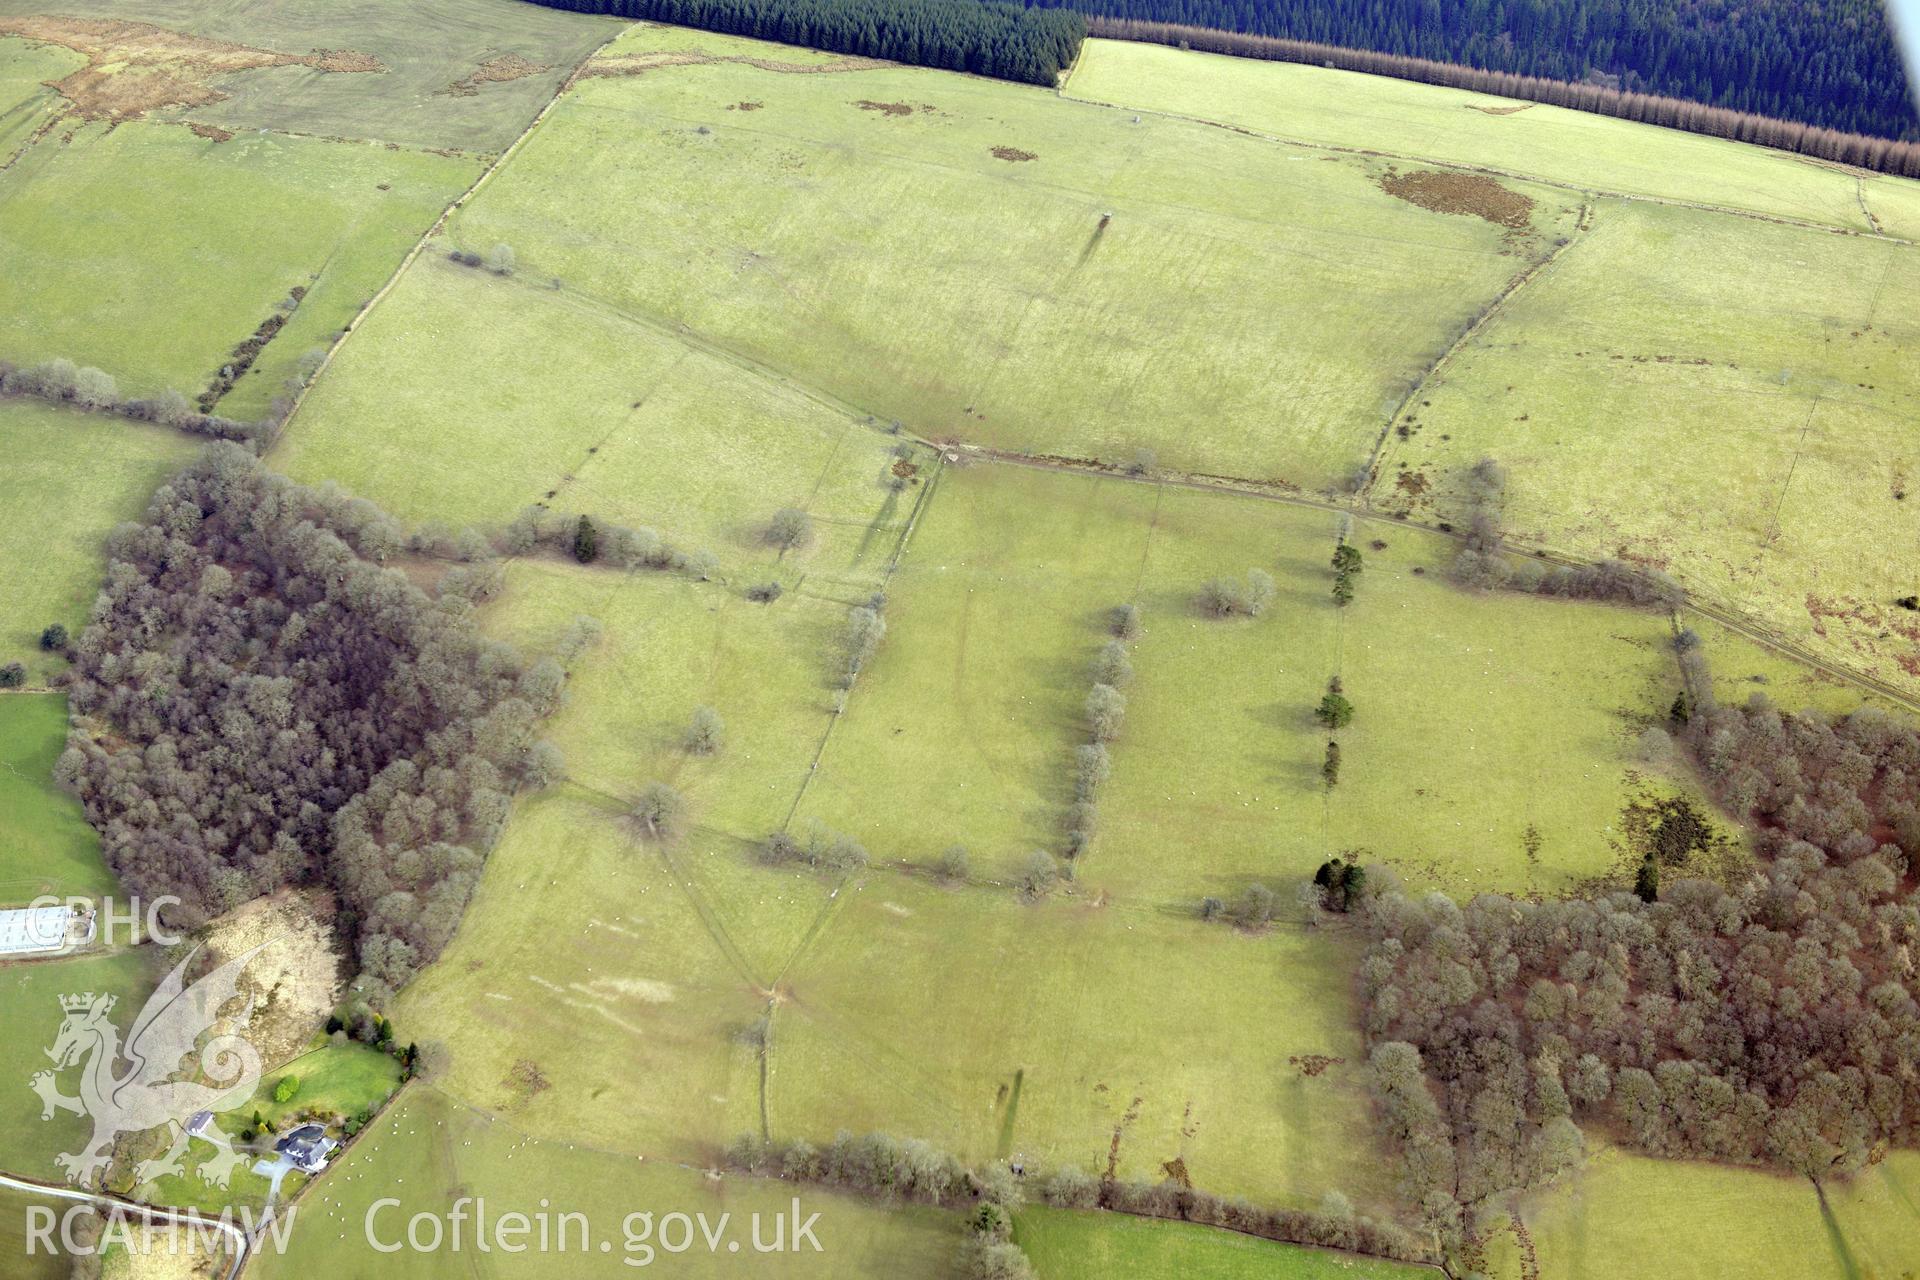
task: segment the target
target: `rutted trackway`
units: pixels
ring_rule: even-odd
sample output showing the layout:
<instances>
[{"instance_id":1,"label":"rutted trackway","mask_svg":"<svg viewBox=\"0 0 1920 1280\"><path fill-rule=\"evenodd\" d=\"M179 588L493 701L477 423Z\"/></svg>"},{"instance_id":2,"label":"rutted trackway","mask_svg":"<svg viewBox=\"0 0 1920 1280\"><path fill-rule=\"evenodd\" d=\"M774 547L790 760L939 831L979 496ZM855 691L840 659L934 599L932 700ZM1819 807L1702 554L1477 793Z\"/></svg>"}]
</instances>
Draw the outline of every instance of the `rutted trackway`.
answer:
<instances>
[{"instance_id":1,"label":"rutted trackway","mask_svg":"<svg viewBox=\"0 0 1920 1280\"><path fill-rule=\"evenodd\" d=\"M138 1217L147 1222L217 1231L226 1236L233 1245L233 1258L225 1274L225 1280L235 1280L248 1258L253 1243L247 1234L229 1222L204 1216L193 1210L162 1209L106 1193L80 1191L68 1186L44 1183L0 1173L0 1185L43 1197L107 1207L112 1212Z\"/></svg>"}]
</instances>

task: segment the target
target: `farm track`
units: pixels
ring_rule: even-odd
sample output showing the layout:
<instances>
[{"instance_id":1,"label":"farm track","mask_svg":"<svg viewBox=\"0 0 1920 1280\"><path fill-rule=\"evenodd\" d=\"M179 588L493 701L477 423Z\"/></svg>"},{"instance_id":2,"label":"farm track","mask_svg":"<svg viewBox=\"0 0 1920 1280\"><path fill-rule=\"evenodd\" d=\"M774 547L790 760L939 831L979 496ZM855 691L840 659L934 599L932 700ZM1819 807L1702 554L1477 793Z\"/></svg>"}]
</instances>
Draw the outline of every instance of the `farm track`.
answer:
<instances>
[{"instance_id":1,"label":"farm track","mask_svg":"<svg viewBox=\"0 0 1920 1280\"><path fill-rule=\"evenodd\" d=\"M216 1231L234 1243L234 1257L225 1274L225 1280L236 1280L251 1255L252 1241L247 1234L231 1224L201 1214L193 1210L156 1207L106 1192L81 1191L66 1185L47 1183L0 1172L0 1186L59 1200L108 1207L111 1211L138 1217L144 1222L175 1226L184 1225L204 1231Z\"/></svg>"}]
</instances>

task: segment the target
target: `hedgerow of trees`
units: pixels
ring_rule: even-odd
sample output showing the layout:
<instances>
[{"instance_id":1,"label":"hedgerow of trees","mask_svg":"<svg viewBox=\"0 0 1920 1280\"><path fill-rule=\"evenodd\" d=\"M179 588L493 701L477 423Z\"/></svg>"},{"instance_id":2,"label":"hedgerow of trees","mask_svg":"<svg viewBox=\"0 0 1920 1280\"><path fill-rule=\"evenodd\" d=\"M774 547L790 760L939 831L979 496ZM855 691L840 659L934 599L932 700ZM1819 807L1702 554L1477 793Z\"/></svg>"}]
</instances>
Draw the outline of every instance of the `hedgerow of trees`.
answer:
<instances>
[{"instance_id":1,"label":"hedgerow of trees","mask_svg":"<svg viewBox=\"0 0 1920 1280\"><path fill-rule=\"evenodd\" d=\"M1356 1214L1344 1196L1329 1194L1317 1211L1263 1208L1241 1198L1225 1198L1171 1179L1153 1183L1094 1177L1073 1164L1044 1171L1028 1168L1016 1175L1006 1163L970 1169L956 1157L925 1142L879 1133L857 1136L842 1132L824 1149L803 1138L772 1142L756 1134L744 1134L726 1146L722 1163L738 1172L830 1186L891 1202L906 1201L969 1209L970 1240L963 1275L1005 1277L1024 1272L982 1269L976 1263L978 1238L1007 1239L988 1207L1009 1215L1031 1199L1053 1207L1079 1210L1102 1209L1139 1216L1196 1222L1278 1241L1347 1250L1409 1262L1434 1262L1434 1252L1398 1225Z\"/></svg>"},{"instance_id":2,"label":"hedgerow of trees","mask_svg":"<svg viewBox=\"0 0 1920 1280\"><path fill-rule=\"evenodd\" d=\"M480 637L462 597L432 598L380 563L402 544L401 531L370 503L280 478L236 445L214 445L156 493L142 522L120 526L109 537L107 578L84 632L71 644L73 731L56 773L79 797L114 870L131 892L149 898L177 894L187 926L289 883L323 883L340 894L342 918L370 992L383 997L438 954L454 931L517 790L552 780L559 755L535 731L564 696L565 673L551 658L529 664L507 646Z\"/></svg>"},{"instance_id":3,"label":"hedgerow of trees","mask_svg":"<svg viewBox=\"0 0 1920 1280\"><path fill-rule=\"evenodd\" d=\"M1076 57L1086 33L1086 22L1080 13L987 0L535 0L552 8L668 23L863 56L1051 86Z\"/></svg>"},{"instance_id":4,"label":"hedgerow of trees","mask_svg":"<svg viewBox=\"0 0 1920 1280\"><path fill-rule=\"evenodd\" d=\"M1871 709L1842 718L1783 713L1758 696L1743 707L1720 707L1700 692L1681 741L1728 812L1752 823L1754 866L1725 882L1693 877L1684 863L1640 895L1623 889L1589 900L1535 902L1485 894L1462 906L1437 893L1416 901L1390 893L1371 905L1374 940L1363 969L1375 1086L1390 1133L1403 1154L1405 1189L1443 1233L1458 1232L1459 1211L1503 1190L1549 1180L1579 1157L1583 1124L1648 1153L1769 1165L1817 1180L1861 1168L1886 1146L1920 1144L1920 975L1920 911L1911 898L1914 856L1920 853L1920 731Z\"/></svg>"},{"instance_id":5,"label":"hedgerow of trees","mask_svg":"<svg viewBox=\"0 0 1920 1280\"><path fill-rule=\"evenodd\" d=\"M1501 518L1508 473L1492 458L1484 458L1468 470L1461 484L1461 499L1467 516L1461 546L1448 572L1461 585L1491 589L1500 588L1559 597L1608 601L1628 605L1673 609L1685 602L1685 591L1665 573L1610 558L1586 565L1545 565L1530 559L1510 557L1506 551Z\"/></svg>"},{"instance_id":6,"label":"hedgerow of trees","mask_svg":"<svg viewBox=\"0 0 1920 1280\"><path fill-rule=\"evenodd\" d=\"M1545 101L1708 132L1738 129L1743 121L1803 126L1803 132L1871 135L1861 140L1920 138L1920 125L1885 15L1874 0L1806 0L1762 6L1735 0L1652 0L1639 4L1574 0L1513 0L1497 7L1484 0L1440 6L1415 0L1323 0L1307 5L1233 3L1229 0L1040 0L1096 15L1091 34L1192 44L1193 48L1341 67Z\"/></svg>"},{"instance_id":7,"label":"hedgerow of trees","mask_svg":"<svg viewBox=\"0 0 1920 1280\"><path fill-rule=\"evenodd\" d=\"M274 428L274 421L242 421L196 410L183 394L173 389L151 398L120 398L116 379L98 368L78 366L62 357L22 367L0 359L0 394L36 398L55 403L67 403L89 411L108 412L210 438L244 443L257 450L263 449Z\"/></svg>"}]
</instances>

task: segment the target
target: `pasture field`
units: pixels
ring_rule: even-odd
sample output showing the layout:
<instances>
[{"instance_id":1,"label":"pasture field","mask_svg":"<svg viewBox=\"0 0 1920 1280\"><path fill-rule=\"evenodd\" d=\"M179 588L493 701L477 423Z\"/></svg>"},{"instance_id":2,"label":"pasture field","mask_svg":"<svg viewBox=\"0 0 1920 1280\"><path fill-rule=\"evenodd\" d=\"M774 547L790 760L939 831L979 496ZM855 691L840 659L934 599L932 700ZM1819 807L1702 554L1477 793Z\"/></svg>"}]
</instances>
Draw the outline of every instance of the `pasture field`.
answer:
<instances>
[{"instance_id":1,"label":"pasture field","mask_svg":"<svg viewBox=\"0 0 1920 1280\"><path fill-rule=\"evenodd\" d=\"M905 67L811 64L811 73L782 72L783 46L647 27L627 34L619 53L594 64L450 228L452 242L473 251L511 244L526 276L561 280L622 310L672 326L921 435L1120 460L1151 447L1163 463L1321 489L1336 486L1366 457L1392 404L1492 296L1574 222L1572 203L1540 189L1512 226L1428 211L1384 193L1382 163L1281 148L1215 129L1067 102L1038 89Z\"/></svg>"},{"instance_id":2,"label":"pasture field","mask_svg":"<svg viewBox=\"0 0 1920 1280\"><path fill-rule=\"evenodd\" d=\"M91 1122L63 1110L43 1122L41 1098L27 1086L31 1077L52 1065L44 1052L54 1044L64 1016L59 998L84 992L111 993L119 999L114 1018L124 1029L150 992L160 972L160 960L152 948L142 947L65 959L10 963L0 969L0 1004L7 1032L0 1040L0 1080L16 1082L0 1091L0 1170L44 1181L61 1181L65 1174L54 1162L55 1153L76 1151L91 1132ZM78 1073L67 1072L60 1083L71 1097Z\"/></svg>"},{"instance_id":3,"label":"pasture field","mask_svg":"<svg viewBox=\"0 0 1920 1280\"><path fill-rule=\"evenodd\" d=\"M34 32L50 40L67 39L65 18L102 19L138 24L85 33L99 64L117 73L153 67L199 91L107 95L112 107L241 131L266 130L484 153L501 151L521 133L582 57L621 28L616 21L523 7L512 0L431 0L411 6L380 0L338 4L163 0L135 5L125 0L0 0L0 17L31 20ZM37 15L61 14L50 27Z\"/></svg>"},{"instance_id":4,"label":"pasture field","mask_svg":"<svg viewBox=\"0 0 1920 1280\"><path fill-rule=\"evenodd\" d=\"M394 1010L406 1038L444 1040L454 1061L445 1086L458 1096L542 1138L694 1163L710 1162L728 1138L759 1125L759 1064L745 1034L766 1009L761 981L713 914L698 882L677 872L682 861L702 857L699 848L663 852L634 839L622 816L593 797L566 790L524 803L495 853L460 932L441 960L407 988ZM821 894L814 882L786 876L764 876L741 887L767 895L770 914L808 920L818 915Z\"/></svg>"},{"instance_id":5,"label":"pasture field","mask_svg":"<svg viewBox=\"0 0 1920 1280\"><path fill-rule=\"evenodd\" d=\"M218 411L234 417L260 418L306 351L325 344L358 311L445 207L480 171L475 160L353 143L254 132L220 142L171 125L138 121L111 127L88 125L47 135L0 178L0 253L11 265L0 282L0 353L19 364L63 356L113 373L123 396L149 396L171 387L194 399L295 287L308 292Z\"/></svg>"},{"instance_id":6,"label":"pasture field","mask_svg":"<svg viewBox=\"0 0 1920 1280\"><path fill-rule=\"evenodd\" d=\"M1391 438L1371 498L1384 508L1452 511L1453 484L1478 457L1495 455L1511 472L1504 519L1516 539L1586 557L1616 555L1666 568L1685 584L1826 656L1909 688L1920 688L1920 619L1893 603L1919 586L1910 570L1920 543L1920 508L1906 498L1920 455L1906 426L1920 400L1920 375L1910 357L1920 329L1920 250L1669 207L1606 203L1582 238L1473 336Z\"/></svg>"},{"instance_id":7,"label":"pasture field","mask_svg":"<svg viewBox=\"0 0 1920 1280\"><path fill-rule=\"evenodd\" d=\"M1277 138L1464 166L1492 168L1584 190L1703 204L1863 231L1872 229L1862 212L1856 170L1792 154L1548 105L1308 65L1237 58L1144 43L1097 39L1087 41L1063 92L1074 98L1269 132ZM1885 203L1889 233L1911 235L1920 182L1864 173L1865 197L1871 209Z\"/></svg>"},{"instance_id":8,"label":"pasture field","mask_svg":"<svg viewBox=\"0 0 1920 1280\"><path fill-rule=\"evenodd\" d=\"M18 399L0 399L0 443L6 448L6 465L0 468L0 504L23 515L0 526L0 563L5 565L5 590L0 592L0 662L22 661L33 684L40 684L66 664L63 658L39 650L42 629L58 621L78 636L105 574L103 542L115 524L138 517L161 482L192 457L198 445L192 438L164 429Z\"/></svg>"},{"instance_id":9,"label":"pasture field","mask_svg":"<svg viewBox=\"0 0 1920 1280\"><path fill-rule=\"evenodd\" d=\"M1436 1274L1429 1269L1355 1257L1348 1254L1289 1246L1262 1239L1184 1222L1148 1220L1110 1213L1030 1207L1018 1213L1015 1238L1045 1280L1150 1280L1176 1275L1201 1280L1415 1280Z\"/></svg>"},{"instance_id":10,"label":"pasture field","mask_svg":"<svg viewBox=\"0 0 1920 1280\"><path fill-rule=\"evenodd\" d=\"M795 817L858 837L876 857L930 865L951 844L967 846L976 874L1009 876L1033 848L1058 848L1060 819L1071 797L1071 749L1084 737L1080 725L1089 661L1103 639L1111 609L1133 598L1157 499L1153 486L993 466L944 472L888 591L887 637L852 691L845 715L835 724Z\"/></svg>"},{"instance_id":11,"label":"pasture field","mask_svg":"<svg viewBox=\"0 0 1920 1280\"><path fill-rule=\"evenodd\" d=\"M0 1186L0 1255L9 1259L10 1275L19 1280L70 1280L73 1262L58 1252L51 1253L36 1246L29 1254L28 1225L30 1208L44 1207L58 1214L68 1206L63 1202Z\"/></svg>"},{"instance_id":12,"label":"pasture field","mask_svg":"<svg viewBox=\"0 0 1920 1280\"><path fill-rule=\"evenodd\" d=\"M344 347L271 457L275 465L302 479L333 478L409 520L499 527L527 505L543 501L637 527L651 527L680 546L712 549L730 569L793 581L804 573L861 583L879 574L895 546L918 487L889 488L898 440L847 413L657 325L527 274L504 279L427 254ZM782 506L807 510L818 527L807 545L782 554L765 540L767 522ZM907 467L925 469L927 452L915 449ZM395 422L396 430L369 432L367 421Z\"/></svg>"},{"instance_id":13,"label":"pasture field","mask_svg":"<svg viewBox=\"0 0 1920 1280\"><path fill-rule=\"evenodd\" d=\"M56 693L0 695L0 905L22 905L43 894L104 895L113 892L116 881L104 864L97 835L89 828L75 799L52 784L52 769L65 747L68 723L64 696Z\"/></svg>"},{"instance_id":14,"label":"pasture field","mask_svg":"<svg viewBox=\"0 0 1920 1280\"><path fill-rule=\"evenodd\" d=\"M1599 1144L1582 1168L1559 1186L1523 1197L1518 1214L1538 1253L1538 1275L1594 1280L1600 1277L1699 1280L1730 1275L1780 1274L1819 1280L1895 1279L1920 1270L1920 1155L1898 1151L1846 1181L1831 1180L1822 1193L1804 1178L1693 1161L1653 1159ZM1496 1214L1487 1252L1492 1280L1517 1280L1524 1275L1510 1220Z\"/></svg>"},{"instance_id":15,"label":"pasture field","mask_svg":"<svg viewBox=\"0 0 1920 1280\"><path fill-rule=\"evenodd\" d=\"M833 729L797 817L856 835L878 856L929 865L952 843L968 847L976 873L1007 877L1033 847L1059 850L1091 661L1116 604L1137 602L1143 630L1131 649L1135 674L1095 837L1078 870L1086 887L1173 905L1308 876L1330 854L1361 848L1414 883L1457 891L1559 892L1612 866L1608 832L1634 797L1679 786L1635 758L1634 738L1667 710L1680 686L1666 617L1657 613L1457 589L1443 578L1451 540L1390 521L1359 521L1352 537L1368 559L1355 604L1343 611L1332 602L1329 562L1341 519L1335 513L1242 497L1012 467L949 469L889 590L889 634ZM1202 583L1256 567L1276 578L1276 603L1259 619L1210 619L1195 603ZM1319 776L1327 735L1311 714L1336 673L1359 711L1340 737L1344 772L1330 795Z\"/></svg>"},{"instance_id":16,"label":"pasture field","mask_svg":"<svg viewBox=\"0 0 1920 1280\"><path fill-rule=\"evenodd\" d=\"M800 792L831 714L831 654L845 618L839 606L795 591L764 607L716 585L645 572L628 576L551 561L515 563L505 593L485 614L488 630L532 655L549 651L576 617L593 616L605 627L602 639L575 667L567 704L545 726L546 735L566 753L568 778L616 806L632 800L649 781L669 782L687 798L693 827L722 836L755 840L782 825ZM683 745L686 731L700 706L714 707L725 724L723 747L710 757L689 753Z\"/></svg>"},{"instance_id":17,"label":"pasture field","mask_svg":"<svg viewBox=\"0 0 1920 1280\"><path fill-rule=\"evenodd\" d=\"M1071 1163L1092 1174L1156 1181L1182 1166L1195 1185L1262 1203L1312 1207L1332 1188L1366 1208L1392 1205L1393 1171L1373 1140L1351 976L1361 948L1356 934L1284 926L1256 935L1150 906L1062 898L1035 905L1007 893L872 876L843 890L831 921L796 959L781 986L771 1028L768 1107L773 1133L824 1140L841 1128L915 1134L976 1163L1013 1155L1048 1167Z\"/></svg>"},{"instance_id":18,"label":"pasture field","mask_svg":"<svg viewBox=\"0 0 1920 1280\"><path fill-rule=\"evenodd\" d=\"M909 1276L938 1280L955 1274L962 1229L959 1215L916 1206L881 1207L813 1188L760 1179L711 1176L697 1169L597 1148L594 1144L545 1141L528 1134L508 1118L473 1109L427 1086L412 1086L298 1204L299 1216L284 1254L264 1249L256 1265L264 1280L318 1274L356 1280L394 1275L397 1261L412 1276L465 1280L482 1263L489 1274L534 1280L642 1274L693 1277L891 1278ZM417 1213L446 1214L460 1195L483 1199L490 1223L511 1212L546 1213L558 1242L560 1212L586 1215L590 1248L581 1249L579 1225L567 1226L569 1248L482 1257L474 1248L470 1220L462 1249L382 1254L369 1247L364 1225L378 1198L395 1197L401 1206L378 1209L373 1227L381 1243L404 1241L408 1218ZM760 1254L753 1249L752 1218L761 1214L763 1243L771 1243L775 1214L791 1219L796 1195L804 1218L814 1212L820 1248ZM660 1220L673 1213L705 1215L708 1227L725 1229L724 1243L711 1253L696 1228L692 1250L668 1252L678 1236L661 1232ZM630 1221L631 1214L652 1214L652 1225Z\"/></svg>"}]
</instances>

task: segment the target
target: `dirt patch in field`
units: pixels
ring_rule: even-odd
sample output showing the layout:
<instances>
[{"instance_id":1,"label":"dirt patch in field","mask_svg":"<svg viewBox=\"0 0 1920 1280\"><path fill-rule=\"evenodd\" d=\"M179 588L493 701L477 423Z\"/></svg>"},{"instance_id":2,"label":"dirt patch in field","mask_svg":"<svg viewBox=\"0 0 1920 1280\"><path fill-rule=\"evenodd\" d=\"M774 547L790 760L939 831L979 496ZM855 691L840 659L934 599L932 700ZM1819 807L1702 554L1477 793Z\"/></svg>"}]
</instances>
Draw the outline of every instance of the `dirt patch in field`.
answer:
<instances>
[{"instance_id":1,"label":"dirt patch in field","mask_svg":"<svg viewBox=\"0 0 1920 1280\"><path fill-rule=\"evenodd\" d=\"M1396 478L1395 484L1396 488L1412 497L1421 497L1429 487L1429 479L1422 471L1400 471Z\"/></svg>"},{"instance_id":2,"label":"dirt patch in field","mask_svg":"<svg viewBox=\"0 0 1920 1280\"><path fill-rule=\"evenodd\" d=\"M1311 1078L1321 1076L1330 1066L1343 1065L1346 1059L1317 1054L1289 1056L1288 1062L1299 1069L1302 1075Z\"/></svg>"},{"instance_id":3,"label":"dirt patch in field","mask_svg":"<svg viewBox=\"0 0 1920 1280\"><path fill-rule=\"evenodd\" d=\"M544 73L553 69L548 65L531 61L517 54L509 53L484 61L465 77L454 82L440 92L445 95L466 97L475 96L483 84L508 82Z\"/></svg>"},{"instance_id":4,"label":"dirt patch in field","mask_svg":"<svg viewBox=\"0 0 1920 1280\"><path fill-rule=\"evenodd\" d=\"M188 122L189 129L198 136L219 143L230 141L235 135L232 131L212 125L198 122Z\"/></svg>"},{"instance_id":5,"label":"dirt patch in field","mask_svg":"<svg viewBox=\"0 0 1920 1280\"><path fill-rule=\"evenodd\" d=\"M1163 1163L1161 1167L1168 1178L1183 1187L1191 1188L1192 1184L1189 1172L1182 1157L1177 1156L1172 1159Z\"/></svg>"},{"instance_id":6,"label":"dirt patch in field","mask_svg":"<svg viewBox=\"0 0 1920 1280\"><path fill-rule=\"evenodd\" d=\"M1032 161L1038 159L1038 154L1007 146L995 146L990 150L995 157L1004 161L1015 163Z\"/></svg>"},{"instance_id":7,"label":"dirt patch in field","mask_svg":"<svg viewBox=\"0 0 1920 1280\"><path fill-rule=\"evenodd\" d=\"M764 104L757 101L743 101L728 106L726 110L745 112L750 112L762 109Z\"/></svg>"},{"instance_id":8,"label":"dirt patch in field","mask_svg":"<svg viewBox=\"0 0 1920 1280\"><path fill-rule=\"evenodd\" d=\"M874 112L896 117L911 116L914 110L911 104L900 102L889 103L863 99L853 104L863 111Z\"/></svg>"},{"instance_id":9,"label":"dirt patch in field","mask_svg":"<svg viewBox=\"0 0 1920 1280\"><path fill-rule=\"evenodd\" d=\"M916 475L919 468L916 464L904 459L898 459L891 465L891 473L895 476L905 479L909 479Z\"/></svg>"},{"instance_id":10,"label":"dirt patch in field","mask_svg":"<svg viewBox=\"0 0 1920 1280\"><path fill-rule=\"evenodd\" d=\"M277 1065L300 1054L341 997L344 961L336 950L332 922L336 906L329 895L287 891L249 902L215 921L209 928L207 947L215 963L222 963L257 947L263 948L248 965L243 979L251 985L256 1004L248 1035L266 1063Z\"/></svg>"},{"instance_id":11,"label":"dirt patch in field","mask_svg":"<svg viewBox=\"0 0 1920 1280\"><path fill-rule=\"evenodd\" d=\"M1484 175L1430 171L1403 174L1390 171L1379 180L1381 188L1393 196L1434 212L1478 217L1497 225L1517 230L1529 229L1534 201Z\"/></svg>"},{"instance_id":12,"label":"dirt patch in field","mask_svg":"<svg viewBox=\"0 0 1920 1280\"><path fill-rule=\"evenodd\" d=\"M1530 109L1537 104L1533 103L1523 103L1514 105L1502 106L1488 106L1473 104L1466 104L1468 108L1491 116L1510 116Z\"/></svg>"},{"instance_id":13,"label":"dirt patch in field","mask_svg":"<svg viewBox=\"0 0 1920 1280\"><path fill-rule=\"evenodd\" d=\"M576 75L576 79L640 75L653 70L669 67L723 63L737 63L780 74L826 74L864 70L891 65L885 61L849 55L810 63L804 63L737 55L723 56L691 50L614 55L590 59Z\"/></svg>"},{"instance_id":14,"label":"dirt patch in field","mask_svg":"<svg viewBox=\"0 0 1920 1280\"><path fill-rule=\"evenodd\" d=\"M308 55L296 55L195 36L140 22L41 15L0 19L0 36L13 36L66 48L86 56L88 64L60 80L48 83L70 103L70 113L88 120L129 120L161 108L205 106L229 96L209 83L219 76L265 67L300 65L327 72L385 71L379 60L350 50L317 50Z\"/></svg>"}]
</instances>

